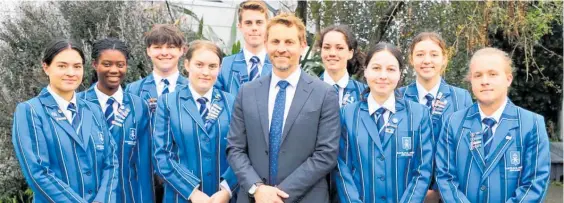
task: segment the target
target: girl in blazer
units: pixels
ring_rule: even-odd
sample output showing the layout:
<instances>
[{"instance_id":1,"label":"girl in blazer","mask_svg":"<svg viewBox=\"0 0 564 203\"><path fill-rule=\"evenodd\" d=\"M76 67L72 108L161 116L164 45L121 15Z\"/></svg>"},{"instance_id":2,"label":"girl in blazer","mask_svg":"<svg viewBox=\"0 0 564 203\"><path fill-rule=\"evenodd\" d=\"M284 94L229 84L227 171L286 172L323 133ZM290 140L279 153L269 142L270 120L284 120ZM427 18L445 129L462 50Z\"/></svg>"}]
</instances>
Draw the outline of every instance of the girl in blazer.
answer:
<instances>
[{"instance_id":1,"label":"girl in blazer","mask_svg":"<svg viewBox=\"0 0 564 203\"><path fill-rule=\"evenodd\" d=\"M104 115L96 104L77 98L75 91L81 83L83 76L84 55L81 49L74 43L64 40L60 40L49 43L43 53L42 66L49 79L49 85L40 92L38 96L19 104L14 114L12 136L15 151L24 175L28 184L34 192L34 202L116 202L116 190L118 183L118 163L116 155L116 144L113 140L105 123Z\"/></svg>"},{"instance_id":2,"label":"girl in blazer","mask_svg":"<svg viewBox=\"0 0 564 203\"><path fill-rule=\"evenodd\" d=\"M190 44L186 54L185 67L189 74L189 85L179 87L177 91L164 95L158 99L157 105L153 144L153 159L156 172L165 182L165 189L164 202L206 202L212 199L217 202L228 202L233 191L238 188L236 177L226 161L225 153L226 141L234 97L213 87L220 69L222 54L221 50L214 44L208 41L197 40Z\"/></svg>"},{"instance_id":3,"label":"girl in blazer","mask_svg":"<svg viewBox=\"0 0 564 203\"><path fill-rule=\"evenodd\" d=\"M340 202L422 202L425 196L431 178L433 149L431 141L432 127L429 111L423 105L403 99L394 91L400 79L402 70L401 53L395 46L387 43L379 43L368 52L364 73L369 86L367 98L353 104L345 106L341 111L342 124L344 129L341 137L337 170L335 175Z\"/></svg>"},{"instance_id":4,"label":"girl in blazer","mask_svg":"<svg viewBox=\"0 0 564 203\"><path fill-rule=\"evenodd\" d=\"M343 25L337 25L326 28L321 34L321 40L318 45L321 50L321 57L325 70L319 78L336 89L339 95L339 105L342 106L359 101L361 97L361 93L366 89L367 85L351 78L351 76L361 69L364 58L357 48L357 42L354 36L348 27Z\"/></svg>"},{"instance_id":5,"label":"girl in blazer","mask_svg":"<svg viewBox=\"0 0 564 203\"><path fill-rule=\"evenodd\" d=\"M124 93L121 84L126 75L127 69L127 60L129 56L129 51L127 45L123 41L113 38L107 38L94 43L92 49L92 62L98 81L90 88L86 91L79 93L79 98L92 102L99 105L104 113L106 123L113 138L117 145L117 155L120 168L119 169L118 187L116 195L118 202L126 203L131 202L154 202L153 197L153 188L151 164L151 141L149 111L147 103L139 97L128 93Z\"/></svg>"}]
</instances>

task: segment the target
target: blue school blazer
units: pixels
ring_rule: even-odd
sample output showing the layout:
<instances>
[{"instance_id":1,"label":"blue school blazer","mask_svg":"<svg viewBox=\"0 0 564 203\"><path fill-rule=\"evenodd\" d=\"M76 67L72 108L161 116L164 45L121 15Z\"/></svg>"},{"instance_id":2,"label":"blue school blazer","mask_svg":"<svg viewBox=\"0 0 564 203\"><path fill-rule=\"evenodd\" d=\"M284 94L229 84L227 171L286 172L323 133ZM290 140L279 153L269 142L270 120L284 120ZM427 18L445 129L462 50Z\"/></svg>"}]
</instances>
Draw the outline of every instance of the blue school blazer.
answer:
<instances>
[{"instance_id":1,"label":"blue school blazer","mask_svg":"<svg viewBox=\"0 0 564 203\"><path fill-rule=\"evenodd\" d=\"M351 78L344 89L343 96L343 100L340 106L342 107L346 105L360 101L362 97L362 95L367 87L367 85ZM320 80L324 81L323 73L321 73L320 77L319 75Z\"/></svg>"},{"instance_id":2,"label":"blue school blazer","mask_svg":"<svg viewBox=\"0 0 564 203\"><path fill-rule=\"evenodd\" d=\"M211 106L217 105L221 110L215 119L204 121L200 115L196 104L188 86L184 86L174 92L158 98L153 144L153 161L156 172L165 182L164 202L187 202L195 188L211 196L219 190L220 181L226 180L233 195L238 187L236 176L227 163L225 150L227 143L226 137L229 130L229 126L233 105L234 97L226 93L214 88ZM205 127L210 125L207 132Z\"/></svg>"},{"instance_id":3,"label":"blue school blazer","mask_svg":"<svg viewBox=\"0 0 564 203\"><path fill-rule=\"evenodd\" d=\"M539 115L519 107L508 101L494 134L489 155L485 157L481 143L478 143L483 133L480 115L477 103L466 109L452 114L443 120L444 125L439 138L436 155L436 181L444 202L483 202L487 203L510 202L543 202L549 185L550 156L548 138L543 117ZM472 141L475 145L471 145Z\"/></svg>"},{"instance_id":4,"label":"blue school blazer","mask_svg":"<svg viewBox=\"0 0 564 203\"><path fill-rule=\"evenodd\" d=\"M126 203L129 202L154 202L153 197L153 190L151 156L151 142L150 125L148 105L140 98L131 94L124 93L123 98L123 103L115 113L122 112L126 115L123 122L116 123L110 132L117 145L117 154L119 165L119 173L117 195L118 202ZM86 100L99 105L94 85L86 91L79 93L79 98Z\"/></svg>"},{"instance_id":5,"label":"blue school blazer","mask_svg":"<svg viewBox=\"0 0 564 203\"><path fill-rule=\"evenodd\" d=\"M111 202L119 202L116 198L118 181L118 163L116 155L116 144L113 140L105 123L104 115L96 104L77 98L77 108L80 113L82 125L77 135L75 130L60 109L52 95L44 88L38 96L17 105L13 121L12 142L24 176L33 193L34 202Z\"/></svg>"},{"instance_id":6,"label":"blue school blazer","mask_svg":"<svg viewBox=\"0 0 564 203\"><path fill-rule=\"evenodd\" d=\"M464 109L472 105L472 98L467 90L447 84L445 80L441 80L437 97L434 101L438 100L442 103L446 103L445 107L442 107L435 105L433 107L430 111L433 125L433 143L435 146L441 127L441 121L442 117L450 114L456 111ZM418 103L419 101L418 93L416 83L414 82L407 86L402 87L398 90L403 97L408 100ZM439 99L439 94L442 95Z\"/></svg>"},{"instance_id":7,"label":"blue school blazer","mask_svg":"<svg viewBox=\"0 0 564 203\"><path fill-rule=\"evenodd\" d=\"M398 98L396 102L396 113L390 116L388 122L383 129L384 139L381 143L374 117L369 115L367 102L363 101L342 107L341 118L344 129L340 140L339 155L337 169L334 175L337 187L339 198L342 203L357 202L422 202L426 194L432 171L432 161L433 147L431 141L432 127L428 109L420 104Z\"/></svg>"},{"instance_id":8,"label":"blue school blazer","mask_svg":"<svg viewBox=\"0 0 564 203\"><path fill-rule=\"evenodd\" d=\"M231 94L235 96L237 95L239 90L243 84L249 81L249 74L247 70L247 66L244 55L242 49L239 53L229 56L223 58L220 72L216 81L215 88ZM266 55L264 65L260 74L262 78L262 76L266 76L272 72L272 66L270 61L268 55Z\"/></svg>"}]
</instances>

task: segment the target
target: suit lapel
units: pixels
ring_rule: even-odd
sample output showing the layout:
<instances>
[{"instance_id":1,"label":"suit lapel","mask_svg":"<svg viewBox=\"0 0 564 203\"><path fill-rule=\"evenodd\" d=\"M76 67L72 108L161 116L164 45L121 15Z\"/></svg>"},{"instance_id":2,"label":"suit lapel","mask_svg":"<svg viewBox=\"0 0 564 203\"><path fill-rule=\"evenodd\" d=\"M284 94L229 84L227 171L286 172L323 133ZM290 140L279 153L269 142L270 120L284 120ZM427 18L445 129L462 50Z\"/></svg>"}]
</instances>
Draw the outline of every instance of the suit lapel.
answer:
<instances>
[{"instance_id":1,"label":"suit lapel","mask_svg":"<svg viewBox=\"0 0 564 203\"><path fill-rule=\"evenodd\" d=\"M359 116L366 129L368 132L369 136L376 145L377 148L380 153L384 153L384 152L381 141L379 137L379 133L377 130L377 126L373 116L371 116L368 110L368 107L366 102L362 102L360 107L361 113L360 111Z\"/></svg>"},{"instance_id":2,"label":"suit lapel","mask_svg":"<svg viewBox=\"0 0 564 203\"><path fill-rule=\"evenodd\" d=\"M269 129L268 104L270 84L271 79L272 75L268 73L268 75L259 78L260 85L255 89L255 98L257 102L257 110L259 114L259 118L263 132L267 147L268 147L269 133Z\"/></svg>"},{"instance_id":3,"label":"suit lapel","mask_svg":"<svg viewBox=\"0 0 564 203\"><path fill-rule=\"evenodd\" d=\"M81 148L85 149L84 143L83 143L75 131L70 122L65 116L62 111L59 107L55 100L45 87L40 94L39 98L41 102L44 106L45 111L50 116L54 123L55 123L65 131Z\"/></svg>"},{"instance_id":4,"label":"suit lapel","mask_svg":"<svg viewBox=\"0 0 564 203\"><path fill-rule=\"evenodd\" d=\"M384 141L382 147L385 148L393 135L397 135L398 124L399 124L401 120L403 120L406 116L404 103L399 100L396 100L396 113L389 117L388 121L381 133L385 133L384 136Z\"/></svg>"},{"instance_id":5,"label":"suit lapel","mask_svg":"<svg viewBox=\"0 0 564 203\"><path fill-rule=\"evenodd\" d=\"M157 92L156 91L156 85L154 81L154 77L153 74L150 74L145 80L142 85L141 93L141 97L143 97L143 99L147 100L151 98L155 98L155 100L158 96Z\"/></svg>"},{"instance_id":6,"label":"suit lapel","mask_svg":"<svg viewBox=\"0 0 564 203\"><path fill-rule=\"evenodd\" d=\"M492 171L501 159L505 153L505 152L514 140L515 136L513 135L516 133L510 133L515 129L519 128L519 123L517 113L517 108L509 101L508 101L495 132L492 140L490 153L485 160L489 160L487 163L487 167L482 177L483 179L487 177Z\"/></svg>"},{"instance_id":7,"label":"suit lapel","mask_svg":"<svg viewBox=\"0 0 564 203\"><path fill-rule=\"evenodd\" d=\"M239 86L239 87L244 83L249 81L249 77L247 71L247 65L244 57L243 50L236 55L231 68L231 76L229 84L229 92L233 92L232 89L235 84ZM234 79L235 83L234 85L233 81Z\"/></svg>"},{"instance_id":8,"label":"suit lapel","mask_svg":"<svg viewBox=\"0 0 564 203\"><path fill-rule=\"evenodd\" d=\"M477 103L475 104L467 111L463 126L463 131L467 131L470 132L466 135L462 134L461 136L465 136L465 139L470 147L470 151L480 170L483 173L485 169L485 163L483 154L484 154L482 145L486 142L482 140L480 146L476 147L473 147L473 140L480 139L483 137L483 132L480 120L480 116Z\"/></svg>"},{"instance_id":9,"label":"suit lapel","mask_svg":"<svg viewBox=\"0 0 564 203\"><path fill-rule=\"evenodd\" d=\"M309 97L312 91L312 87L310 85L313 81L304 71L300 75L300 79L297 84L296 91L291 104L287 117L285 121L283 132L281 140L281 144L284 142L285 138L288 134L288 133L298 116ZM302 70L297 70L300 71Z\"/></svg>"},{"instance_id":10,"label":"suit lapel","mask_svg":"<svg viewBox=\"0 0 564 203\"><path fill-rule=\"evenodd\" d=\"M418 93L417 88L415 83L411 83L411 84L407 86L403 96L405 97L405 99L416 102L419 102Z\"/></svg>"},{"instance_id":11,"label":"suit lapel","mask_svg":"<svg viewBox=\"0 0 564 203\"><path fill-rule=\"evenodd\" d=\"M207 135L205 136L209 136L207 131L205 127L205 124L199 112L192 95L189 89L187 88L184 90L179 90L180 103L185 111L188 113L197 124L200 129ZM169 96L169 99L177 99L175 98L170 98Z\"/></svg>"},{"instance_id":12,"label":"suit lapel","mask_svg":"<svg viewBox=\"0 0 564 203\"><path fill-rule=\"evenodd\" d=\"M180 89L178 87L182 85L188 85L188 79L183 76L180 73L179 75L176 83L177 87L176 89Z\"/></svg>"},{"instance_id":13,"label":"suit lapel","mask_svg":"<svg viewBox=\"0 0 564 203\"><path fill-rule=\"evenodd\" d=\"M94 124L92 112L93 111L89 110L87 104L86 104L79 99L77 99L77 101L81 117L81 126L81 134L77 136L82 136L83 149L87 149L89 141L90 141L91 129Z\"/></svg>"}]
</instances>

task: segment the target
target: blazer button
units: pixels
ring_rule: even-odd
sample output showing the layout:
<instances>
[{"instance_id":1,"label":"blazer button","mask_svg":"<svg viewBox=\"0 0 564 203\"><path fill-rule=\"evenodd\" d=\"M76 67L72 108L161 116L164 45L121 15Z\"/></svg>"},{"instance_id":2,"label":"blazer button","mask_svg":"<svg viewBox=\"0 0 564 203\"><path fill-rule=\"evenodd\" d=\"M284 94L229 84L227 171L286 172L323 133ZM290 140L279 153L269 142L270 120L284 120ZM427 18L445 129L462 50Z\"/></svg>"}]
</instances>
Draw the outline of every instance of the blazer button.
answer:
<instances>
[{"instance_id":1,"label":"blazer button","mask_svg":"<svg viewBox=\"0 0 564 203\"><path fill-rule=\"evenodd\" d=\"M383 202L384 200L385 202L386 198L385 196L381 196L380 198Z\"/></svg>"},{"instance_id":2,"label":"blazer button","mask_svg":"<svg viewBox=\"0 0 564 203\"><path fill-rule=\"evenodd\" d=\"M383 161L385 160L384 156L381 155L379 158L382 162Z\"/></svg>"},{"instance_id":3,"label":"blazer button","mask_svg":"<svg viewBox=\"0 0 564 203\"><path fill-rule=\"evenodd\" d=\"M384 176L380 176L379 178L382 182L383 181L385 180Z\"/></svg>"},{"instance_id":4,"label":"blazer button","mask_svg":"<svg viewBox=\"0 0 564 203\"><path fill-rule=\"evenodd\" d=\"M89 172L88 170L85 174L86 176L90 176L91 174L90 170Z\"/></svg>"},{"instance_id":5,"label":"blazer button","mask_svg":"<svg viewBox=\"0 0 564 203\"><path fill-rule=\"evenodd\" d=\"M94 191L90 190L88 192L89 194L93 194L91 193Z\"/></svg>"},{"instance_id":6,"label":"blazer button","mask_svg":"<svg viewBox=\"0 0 564 203\"><path fill-rule=\"evenodd\" d=\"M480 188L480 190L484 191L488 188L484 185L482 185Z\"/></svg>"}]
</instances>

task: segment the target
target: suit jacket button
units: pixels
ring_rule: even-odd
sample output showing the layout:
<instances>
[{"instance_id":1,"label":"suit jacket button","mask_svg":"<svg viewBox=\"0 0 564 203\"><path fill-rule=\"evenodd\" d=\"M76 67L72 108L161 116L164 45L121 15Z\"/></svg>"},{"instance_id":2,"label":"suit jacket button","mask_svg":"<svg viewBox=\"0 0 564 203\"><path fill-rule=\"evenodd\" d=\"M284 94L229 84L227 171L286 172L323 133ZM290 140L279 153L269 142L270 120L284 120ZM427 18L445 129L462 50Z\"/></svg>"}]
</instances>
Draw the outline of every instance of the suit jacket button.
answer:
<instances>
[{"instance_id":1,"label":"suit jacket button","mask_svg":"<svg viewBox=\"0 0 564 203\"><path fill-rule=\"evenodd\" d=\"M265 154L268 155L268 150L265 150Z\"/></svg>"}]
</instances>

